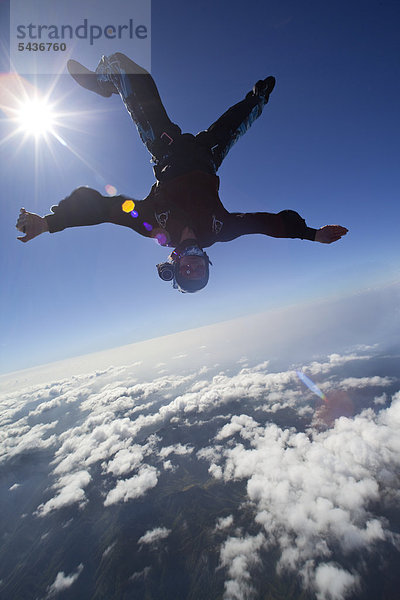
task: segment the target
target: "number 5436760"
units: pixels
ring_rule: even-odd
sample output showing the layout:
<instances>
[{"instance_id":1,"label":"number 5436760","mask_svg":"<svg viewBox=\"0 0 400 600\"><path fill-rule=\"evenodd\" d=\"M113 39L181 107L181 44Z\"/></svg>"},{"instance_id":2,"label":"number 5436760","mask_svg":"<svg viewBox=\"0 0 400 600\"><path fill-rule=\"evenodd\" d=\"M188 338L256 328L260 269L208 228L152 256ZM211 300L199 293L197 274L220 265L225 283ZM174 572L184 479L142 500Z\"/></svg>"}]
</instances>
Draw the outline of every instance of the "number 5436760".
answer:
<instances>
[{"instance_id":1,"label":"number 5436760","mask_svg":"<svg viewBox=\"0 0 400 600\"><path fill-rule=\"evenodd\" d=\"M66 51L66 44L62 42L62 43L43 42L39 43L35 42L31 43L31 42L25 44L21 42L18 45L18 51L37 51L41 52L48 51Z\"/></svg>"}]
</instances>

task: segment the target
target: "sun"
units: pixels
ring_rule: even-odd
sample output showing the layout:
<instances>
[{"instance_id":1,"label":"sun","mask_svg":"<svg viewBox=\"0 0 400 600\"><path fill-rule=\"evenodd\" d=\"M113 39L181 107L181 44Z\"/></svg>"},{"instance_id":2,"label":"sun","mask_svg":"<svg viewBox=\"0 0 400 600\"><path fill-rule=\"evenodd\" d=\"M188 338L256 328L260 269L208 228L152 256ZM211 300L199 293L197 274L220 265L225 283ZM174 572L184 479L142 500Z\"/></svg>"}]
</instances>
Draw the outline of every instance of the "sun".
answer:
<instances>
[{"instance_id":1,"label":"sun","mask_svg":"<svg viewBox=\"0 0 400 600\"><path fill-rule=\"evenodd\" d=\"M43 141L49 143L51 138L57 138L57 131L61 123L61 117L67 117L65 112L63 116L56 108L59 103L50 98L54 86L46 92L40 91L36 86L17 74L0 74L0 116L3 112L7 118L3 121L8 121L13 127L9 134L3 137L0 144L6 143L15 137L22 137L23 143L32 137L36 142Z\"/></svg>"},{"instance_id":2,"label":"sun","mask_svg":"<svg viewBox=\"0 0 400 600\"><path fill-rule=\"evenodd\" d=\"M22 103L19 106L16 111L15 120L19 130L23 133L34 136L35 138L44 137L48 134L54 133L54 129L56 118L52 105L45 99L41 98L34 98L30 99L27 99Z\"/></svg>"},{"instance_id":3,"label":"sun","mask_svg":"<svg viewBox=\"0 0 400 600\"><path fill-rule=\"evenodd\" d=\"M62 164L59 152L58 145L75 156L82 163L93 171L97 177L103 178L97 168L86 156L82 155L66 137L63 132L67 133L79 131L86 132L85 124L86 120L100 118L98 112L73 109L66 110L62 108L63 103L67 97L70 106L69 91L65 96L55 95L55 91L58 78L56 78L47 90L42 90L23 77L16 73L0 74L0 126L4 125L5 135L0 135L0 148L7 144L14 143L15 153L10 153L9 160L15 156L27 145L33 143L36 168L39 168L39 157L51 157L60 169Z\"/></svg>"}]
</instances>

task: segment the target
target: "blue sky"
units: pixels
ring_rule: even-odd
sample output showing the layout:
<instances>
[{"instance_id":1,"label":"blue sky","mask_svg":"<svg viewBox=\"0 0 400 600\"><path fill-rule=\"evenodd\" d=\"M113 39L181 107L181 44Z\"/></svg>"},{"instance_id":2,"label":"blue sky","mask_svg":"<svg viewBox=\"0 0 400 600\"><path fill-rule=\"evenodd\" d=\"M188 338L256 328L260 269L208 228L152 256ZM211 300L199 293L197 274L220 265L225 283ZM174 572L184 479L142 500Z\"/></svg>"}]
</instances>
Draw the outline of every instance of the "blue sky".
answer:
<instances>
[{"instance_id":1,"label":"blue sky","mask_svg":"<svg viewBox=\"0 0 400 600\"><path fill-rule=\"evenodd\" d=\"M273 73L278 83L262 116L232 150L219 170L221 198L228 211L279 211L288 208L297 210L313 228L336 222L350 229L344 240L330 246L299 240L280 240L259 236L249 236L208 249L213 264L209 286L197 295L180 295L157 277L155 267L169 252L129 230L111 225L72 229L53 235L46 234L25 245L16 240L15 224L20 206L43 215L78 185L89 185L104 193L104 186L111 183L119 192L143 199L154 181L149 157L118 97L106 100L81 89L67 75L60 78L51 94L63 116L59 130L68 146L52 141L50 146L16 137L0 146L2 201L0 272L2 287L0 302L0 364L4 372L116 346L305 301L338 296L398 279L399 219L398 187L399 5L395 2L252 2L250 14L244 3L207 1L200 3L166 2L152 2L152 72L169 115L186 131L196 132L207 127L232 104L242 98L257 80ZM1 112L0 133L3 140L15 127ZM54 82L51 77L41 77L36 84L45 93Z\"/></svg>"}]
</instances>

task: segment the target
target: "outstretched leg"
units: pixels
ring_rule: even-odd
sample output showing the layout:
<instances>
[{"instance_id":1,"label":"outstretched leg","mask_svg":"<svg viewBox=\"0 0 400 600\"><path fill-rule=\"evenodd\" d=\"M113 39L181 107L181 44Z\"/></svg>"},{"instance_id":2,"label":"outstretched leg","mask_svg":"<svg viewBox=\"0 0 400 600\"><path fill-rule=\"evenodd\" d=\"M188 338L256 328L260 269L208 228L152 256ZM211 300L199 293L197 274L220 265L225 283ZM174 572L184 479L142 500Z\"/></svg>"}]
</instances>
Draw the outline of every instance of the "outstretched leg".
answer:
<instances>
[{"instance_id":1,"label":"outstretched leg","mask_svg":"<svg viewBox=\"0 0 400 600\"><path fill-rule=\"evenodd\" d=\"M126 107L137 127L140 137L156 161L161 159L169 150L174 141L181 133L181 129L170 120L163 105L156 85L152 77L148 72L120 52L107 57L102 57L96 72L99 80L105 79L112 82L118 91Z\"/></svg>"},{"instance_id":2,"label":"outstretched leg","mask_svg":"<svg viewBox=\"0 0 400 600\"><path fill-rule=\"evenodd\" d=\"M246 95L245 99L236 104L230 108L216 121L206 130L197 134L196 139L201 145L206 145L211 149L216 172L229 151L241 136L249 129L252 124L261 114L265 104L268 102L269 96L275 85L275 77L269 77L264 80L258 81L253 88L253 90Z\"/></svg>"},{"instance_id":3,"label":"outstretched leg","mask_svg":"<svg viewBox=\"0 0 400 600\"><path fill-rule=\"evenodd\" d=\"M123 54L117 53L107 57L102 57L95 73L87 69L78 62L70 60L67 65L71 74L78 83L84 87L106 97L111 96L112 93L119 93L138 130L140 137L153 157L156 164L171 152L174 141L181 136L181 129L169 119L161 100L155 83L151 75L143 68Z\"/></svg>"}]
</instances>

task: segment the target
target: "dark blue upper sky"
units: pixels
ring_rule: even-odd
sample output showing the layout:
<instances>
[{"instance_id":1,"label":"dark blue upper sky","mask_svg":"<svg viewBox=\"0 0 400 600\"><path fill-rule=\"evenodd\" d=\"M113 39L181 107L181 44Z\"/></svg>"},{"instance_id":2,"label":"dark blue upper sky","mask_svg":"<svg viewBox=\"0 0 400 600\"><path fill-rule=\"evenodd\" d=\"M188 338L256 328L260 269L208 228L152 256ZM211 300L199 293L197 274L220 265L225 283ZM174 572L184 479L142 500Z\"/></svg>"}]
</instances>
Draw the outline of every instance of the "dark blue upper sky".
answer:
<instances>
[{"instance_id":1,"label":"dark blue upper sky","mask_svg":"<svg viewBox=\"0 0 400 600\"><path fill-rule=\"evenodd\" d=\"M186 131L196 132L207 127L232 104L241 99L258 79L274 74L278 82L264 113L226 158L219 172L221 199L228 210L248 212L293 209L299 212L313 228L336 222L349 228L349 234L340 242L328 246L300 240L280 240L259 236L246 237L208 249L213 264L209 286L198 295L181 295L157 278L155 264L166 258L168 251L126 229L110 225L67 230L53 235L46 234L26 245L16 241L15 223L20 206L43 215L78 185L88 185L102 192L108 183L132 197L145 198L154 180L149 156L119 98L104 99L79 88L67 75L60 77L51 95L63 116L58 131L68 145L52 140L50 145L16 136L0 145L2 200L0 273L2 285L0 358L3 372L134 341L279 306L342 294L398 278L399 160L399 3L394 1L334 2L257 1L250 4L206 0L198 3L152 1L152 72L170 117ZM1 112L1 139L11 133L15 125ZM44 94L54 83L51 77L42 77L35 83Z\"/></svg>"}]
</instances>

